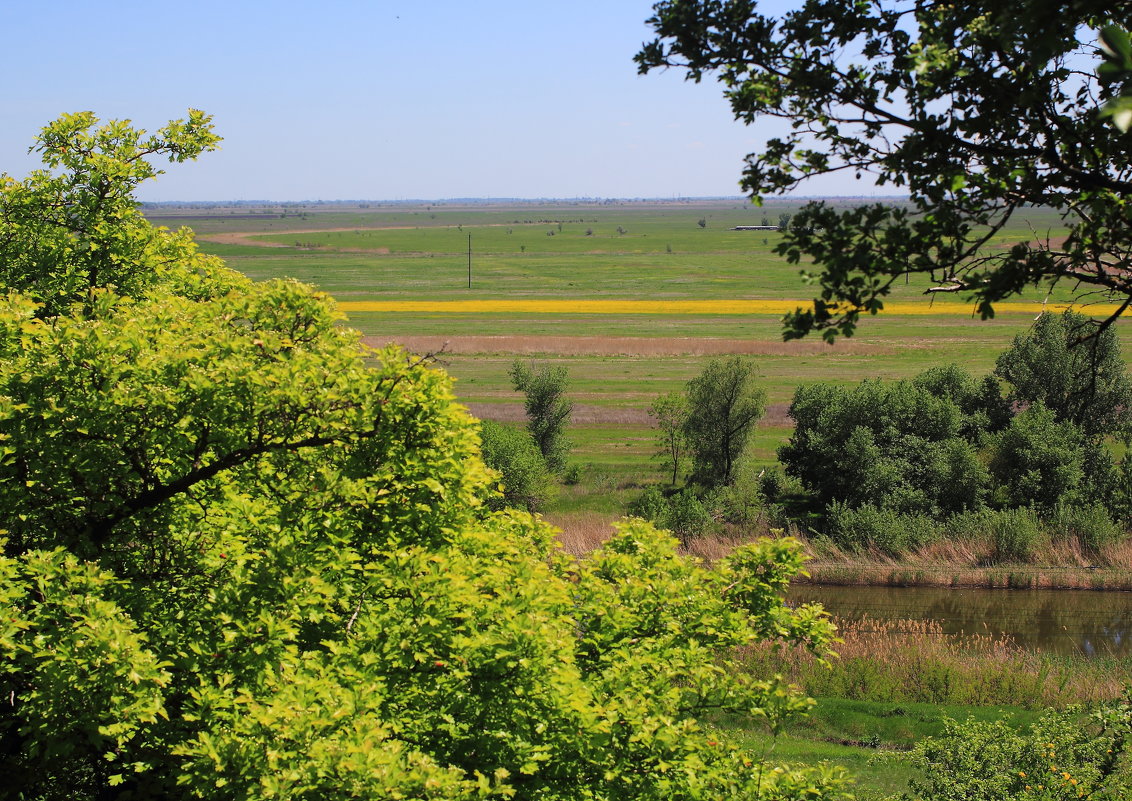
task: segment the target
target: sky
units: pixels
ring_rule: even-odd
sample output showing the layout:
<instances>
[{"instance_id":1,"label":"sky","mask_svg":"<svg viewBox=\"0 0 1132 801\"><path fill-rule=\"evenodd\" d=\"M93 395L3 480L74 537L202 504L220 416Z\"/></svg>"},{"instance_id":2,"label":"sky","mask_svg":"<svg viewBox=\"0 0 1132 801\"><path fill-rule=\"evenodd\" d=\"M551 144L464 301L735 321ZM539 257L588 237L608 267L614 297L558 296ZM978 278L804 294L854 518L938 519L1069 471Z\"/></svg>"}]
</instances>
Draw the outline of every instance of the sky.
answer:
<instances>
[{"instance_id":1,"label":"sky","mask_svg":"<svg viewBox=\"0 0 1132 801\"><path fill-rule=\"evenodd\" d=\"M782 129L776 120L747 127L734 120L717 82L693 84L675 70L638 75L632 57L650 36L651 0L576 0L567 4L529 0L306 1L212 0L162 4L129 0L7 0L0 5L0 28L6 33L0 63L6 82L0 113L0 170L19 178L39 165L27 151L40 127L62 113L89 110L104 119L128 119L150 131L196 107L213 115L222 149L181 165L139 189L138 198L149 201L266 200L390 200L474 197L568 198L690 197L738 195L744 157ZM866 194L870 187L839 176L806 187L806 194ZM788 5L789 0L772 0L767 9Z\"/></svg>"}]
</instances>

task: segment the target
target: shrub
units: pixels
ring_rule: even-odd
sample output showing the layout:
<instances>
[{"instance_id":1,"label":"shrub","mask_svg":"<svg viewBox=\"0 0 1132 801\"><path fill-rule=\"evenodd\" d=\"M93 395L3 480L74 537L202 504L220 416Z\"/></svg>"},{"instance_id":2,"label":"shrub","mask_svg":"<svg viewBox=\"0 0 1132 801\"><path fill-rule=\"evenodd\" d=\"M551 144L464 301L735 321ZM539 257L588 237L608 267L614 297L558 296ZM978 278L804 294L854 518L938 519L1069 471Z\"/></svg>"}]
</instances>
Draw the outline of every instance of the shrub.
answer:
<instances>
[{"instance_id":1,"label":"shrub","mask_svg":"<svg viewBox=\"0 0 1132 801\"><path fill-rule=\"evenodd\" d=\"M516 507L535 512L542 510L553 497L554 485L545 459L528 433L491 421L481 421L480 426L481 452L485 465L501 473L502 487L502 497L489 497L488 504L490 508Z\"/></svg>"},{"instance_id":2,"label":"shrub","mask_svg":"<svg viewBox=\"0 0 1132 801\"><path fill-rule=\"evenodd\" d=\"M797 389L789 413L797 424L789 442L778 450L779 458L787 473L800 479L824 506L836 501L855 507L869 505L909 514L952 513L981 506L989 477L972 444L960 435L965 416L955 403L909 381L890 382L865 381L848 389L828 384L804 385Z\"/></svg>"},{"instance_id":3,"label":"shrub","mask_svg":"<svg viewBox=\"0 0 1132 801\"><path fill-rule=\"evenodd\" d=\"M927 801L1052 801L1056 799L1100 798L1107 799L1128 798L1132 788L1128 767L1123 761L1132 738L1132 716L1127 698L1119 703L1106 705L1097 713L1088 717L1079 709L1046 713L1030 730L1019 731L1006 722L946 721L943 735L920 742L911 753L911 761L923 774L910 782L914 797Z\"/></svg>"},{"instance_id":4,"label":"shrub","mask_svg":"<svg viewBox=\"0 0 1132 801\"><path fill-rule=\"evenodd\" d=\"M889 555L898 556L928 544L937 538L937 527L932 518L921 514L905 514L889 509L866 505L854 508L842 503L835 502L826 509L826 535L837 545L854 550L874 547Z\"/></svg>"},{"instance_id":5,"label":"shrub","mask_svg":"<svg viewBox=\"0 0 1132 801\"><path fill-rule=\"evenodd\" d=\"M652 522L663 529L666 525L668 510L668 501L661 489L655 485L649 485L642 494L629 505L628 514Z\"/></svg>"},{"instance_id":6,"label":"shrub","mask_svg":"<svg viewBox=\"0 0 1132 801\"><path fill-rule=\"evenodd\" d=\"M1001 510L987 511L983 515L991 543L994 549L993 558L996 562L1030 562L1040 548L1047 543L1048 537L1040 523L1034 510L1029 508L1010 508Z\"/></svg>"},{"instance_id":7,"label":"shrub","mask_svg":"<svg viewBox=\"0 0 1132 801\"><path fill-rule=\"evenodd\" d=\"M1105 547L1120 541L1125 537L1125 533L1112 519L1104 507L1096 503L1083 505L1069 504L1061 504L1054 508L1046 518L1046 523L1054 539L1076 539L1083 551L1095 555Z\"/></svg>"},{"instance_id":8,"label":"shrub","mask_svg":"<svg viewBox=\"0 0 1132 801\"><path fill-rule=\"evenodd\" d=\"M1080 503L1108 495L1107 489L1113 480L1111 459L1102 451L1104 447L1089 439L1073 423L1056 421L1054 412L1037 403L1016 416L1007 428L993 439L990 470L998 485L995 490L995 498L1000 506L1026 506L1032 504L1047 510L1063 503Z\"/></svg>"}]
</instances>

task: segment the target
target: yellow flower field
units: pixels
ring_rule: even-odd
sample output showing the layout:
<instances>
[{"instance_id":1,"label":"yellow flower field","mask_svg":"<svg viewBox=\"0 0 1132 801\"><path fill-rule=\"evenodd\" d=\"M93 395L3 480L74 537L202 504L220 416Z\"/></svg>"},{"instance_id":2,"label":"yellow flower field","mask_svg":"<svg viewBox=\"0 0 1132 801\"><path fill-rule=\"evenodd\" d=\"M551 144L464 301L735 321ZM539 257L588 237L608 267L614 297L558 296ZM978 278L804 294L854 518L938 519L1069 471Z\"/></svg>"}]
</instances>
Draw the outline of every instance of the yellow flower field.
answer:
<instances>
[{"instance_id":1,"label":"yellow flower field","mask_svg":"<svg viewBox=\"0 0 1132 801\"><path fill-rule=\"evenodd\" d=\"M461 313L591 314L622 315L627 314L672 315L783 315L809 303L798 300L566 300L494 300L483 299L447 301L347 301L338 303L344 312ZM885 305L884 313L892 315L971 315L975 313L973 304L952 302L920 303L895 302ZM1017 302L996 305L996 312L1036 314L1044 310L1059 312L1067 308L1068 304L1049 304ZM1118 308L1115 304L1097 304L1088 306L1088 312L1094 316L1109 315Z\"/></svg>"}]
</instances>

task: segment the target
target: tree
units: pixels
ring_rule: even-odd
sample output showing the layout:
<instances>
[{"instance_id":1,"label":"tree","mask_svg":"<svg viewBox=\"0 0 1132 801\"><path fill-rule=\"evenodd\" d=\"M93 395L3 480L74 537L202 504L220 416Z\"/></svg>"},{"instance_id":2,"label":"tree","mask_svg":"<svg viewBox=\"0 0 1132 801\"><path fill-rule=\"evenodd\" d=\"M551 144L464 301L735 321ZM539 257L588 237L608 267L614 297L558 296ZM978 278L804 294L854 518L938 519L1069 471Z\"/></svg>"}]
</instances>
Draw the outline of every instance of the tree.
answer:
<instances>
[{"instance_id":1,"label":"tree","mask_svg":"<svg viewBox=\"0 0 1132 801\"><path fill-rule=\"evenodd\" d=\"M765 410L766 395L755 383L757 375L753 361L737 356L726 359L711 359L697 377L688 382L686 393L688 408L685 431L693 456L695 479L709 486L725 484L731 480L735 464L750 434Z\"/></svg>"},{"instance_id":2,"label":"tree","mask_svg":"<svg viewBox=\"0 0 1132 801\"><path fill-rule=\"evenodd\" d=\"M151 226L141 214L132 193L138 185L163 173L150 162L154 156L181 163L216 148L220 138L213 132L208 114L192 109L186 119L173 121L152 136L130 126L129 121L113 121L101 126L91 112L64 115L44 128L33 150L41 155L46 169L37 170L21 181L0 174L0 205L3 209L3 235L0 239L0 284L41 302L40 315L60 313L73 303L89 303L93 292L107 288L135 297L160 284L188 297L203 297L224 291L241 280L217 259L198 252L187 229L175 232Z\"/></svg>"},{"instance_id":3,"label":"tree","mask_svg":"<svg viewBox=\"0 0 1132 801\"><path fill-rule=\"evenodd\" d=\"M1122 313L1132 301L1132 228L1126 223L1132 188L1132 138L1114 131L1096 108L1132 91L1132 75L1120 45L1108 38L1120 60L1101 76L1082 66L1096 63L1095 31L1110 23L1126 23L1120 5L1107 0L1077 0L1056 4L1032 0L1007 5L984 2L941 4L880 0L874 3L810 2L777 18L758 13L754 0L661 0L649 22L658 35L636 57L641 71L670 66L684 69L692 81L717 72L736 118L748 124L765 115L789 121L790 131L748 157L742 185L756 197L790 191L811 178L842 172L870 176L877 184L908 195L908 201L836 208L817 200L799 210L776 250L794 262L812 258L820 290L811 307L788 317L785 335L790 339L819 329L828 340L852 333L862 313L877 313L896 280L912 273L926 275L930 292L959 292L972 299L983 318L994 315L994 305L1031 285L1069 283L1085 298L1094 292L1116 297ZM1070 233L1064 240L1034 236L1001 248L995 241L1008 223L1032 204L1056 209Z\"/></svg>"},{"instance_id":4,"label":"tree","mask_svg":"<svg viewBox=\"0 0 1132 801\"><path fill-rule=\"evenodd\" d=\"M865 381L850 388L826 384L802 385L796 390L789 412L797 425L788 443L779 449L778 456L788 474L798 477L823 505L839 502L851 508L867 505L900 513L932 514L951 513L980 507L990 481L986 470L979 460L975 445L961 436L967 419L954 402L912 382Z\"/></svg>"},{"instance_id":5,"label":"tree","mask_svg":"<svg viewBox=\"0 0 1132 801\"><path fill-rule=\"evenodd\" d=\"M514 360L509 373L516 391L523 392L525 396L525 409L528 420L528 429L551 470L560 474L565 470L570 445L565 432L572 409L572 403L564 397L568 383L568 374L565 367L537 366L525 364L520 360Z\"/></svg>"},{"instance_id":6,"label":"tree","mask_svg":"<svg viewBox=\"0 0 1132 801\"><path fill-rule=\"evenodd\" d=\"M680 393L672 392L657 397L649 407L649 414L655 420L660 431L658 439L661 450L657 452L671 465L671 483L676 484L680 466L686 454L687 442L685 430L689 409L687 397Z\"/></svg>"},{"instance_id":7,"label":"tree","mask_svg":"<svg viewBox=\"0 0 1132 801\"><path fill-rule=\"evenodd\" d=\"M697 225L702 229L706 228L707 224L707 222L706 218L701 218L697 221Z\"/></svg>"},{"instance_id":8,"label":"tree","mask_svg":"<svg viewBox=\"0 0 1132 801\"><path fill-rule=\"evenodd\" d=\"M811 702L777 679L755 680L728 657L736 647L777 638L822 652L833 631L817 608L787 609L780 597L804 560L796 542L764 541L739 549L711 569L678 556L676 541L639 520L627 525L596 552L578 561L563 555L550 528L529 514L485 508L495 477L481 462L476 422L454 401L448 376L396 349L365 350L325 295L293 281L254 284L218 271L230 288L186 296L179 266L149 276L141 262L114 263L135 289L56 281L50 265L69 272L71 239L52 239L53 222L42 220L40 264L47 278L30 297L13 288L0 305L0 504L9 533L0 540L0 768L9 796L47 801L154 798L235 800L367 798L470 799L674 798L809 799L839 795L840 779L831 769L764 768L699 724L702 714L757 715L777 730ZM106 161L97 153L76 161L64 179L83 193ZM137 244L161 237L130 219L120 234L122 253L149 253ZM0 237L38 238L3 209ZM15 201L50 205L26 190Z\"/></svg>"},{"instance_id":9,"label":"tree","mask_svg":"<svg viewBox=\"0 0 1132 801\"><path fill-rule=\"evenodd\" d=\"M1000 355L996 363L995 374L1010 384L1009 401L1018 404L1042 403L1060 421L1068 421L1090 436L1125 433L1132 422L1132 384L1129 380L1116 332L1080 314L1067 311L1062 314L1042 313L1026 334L1016 336L1012 346Z\"/></svg>"},{"instance_id":10,"label":"tree","mask_svg":"<svg viewBox=\"0 0 1132 801\"><path fill-rule=\"evenodd\" d=\"M1116 478L1111 459L1104 447L1087 436L1070 421L1058 421L1055 414L1038 402L1015 417L1010 426L1000 433L993 442L990 469L998 484L997 501L1004 506L1035 506L1049 510L1060 504L1087 505L1098 502L1106 505L1111 502L1109 489Z\"/></svg>"}]
</instances>

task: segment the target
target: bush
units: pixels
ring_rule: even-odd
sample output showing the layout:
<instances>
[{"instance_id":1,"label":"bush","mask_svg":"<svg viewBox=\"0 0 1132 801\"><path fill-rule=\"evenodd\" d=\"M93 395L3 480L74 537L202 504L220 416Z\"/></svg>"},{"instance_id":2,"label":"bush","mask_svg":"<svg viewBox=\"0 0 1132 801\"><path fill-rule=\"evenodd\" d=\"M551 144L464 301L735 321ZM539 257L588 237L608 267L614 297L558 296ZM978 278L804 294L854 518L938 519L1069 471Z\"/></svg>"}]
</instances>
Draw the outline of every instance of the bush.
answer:
<instances>
[{"instance_id":1,"label":"bush","mask_svg":"<svg viewBox=\"0 0 1132 801\"><path fill-rule=\"evenodd\" d=\"M990 470L996 481L995 499L1000 506L1012 507L1033 505L1049 510L1060 504L1086 503L1095 498L1106 498L1114 477L1111 460L1099 444L1089 439L1073 423L1057 421L1053 412L1039 403L1027 409L1015 417L1007 428L993 439Z\"/></svg>"},{"instance_id":2,"label":"bush","mask_svg":"<svg viewBox=\"0 0 1132 801\"><path fill-rule=\"evenodd\" d=\"M485 465L501 473L502 497L489 497L487 501L489 508L497 509L509 506L534 512L541 511L552 498L555 488L545 459L528 433L491 421L480 421L481 452Z\"/></svg>"},{"instance_id":3,"label":"bush","mask_svg":"<svg viewBox=\"0 0 1132 801\"><path fill-rule=\"evenodd\" d=\"M1046 519L1052 538L1065 540L1076 539L1083 551L1095 555L1105 547L1120 541L1125 537L1125 532L1112 519L1104 507L1099 504L1075 505L1056 506Z\"/></svg>"},{"instance_id":4,"label":"bush","mask_svg":"<svg viewBox=\"0 0 1132 801\"><path fill-rule=\"evenodd\" d=\"M1125 757L1132 738L1132 715L1127 698L1119 703L1106 705L1097 713L1088 717L1079 709L1047 713L1029 730L1019 731L1005 721L981 722L972 720L962 723L946 720L943 735L920 742L911 753L911 761L923 774L910 782L915 797L924 801L1051 801L1083 798L1116 799L1131 797L1132 783Z\"/></svg>"},{"instance_id":5,"label":"bush","mask_svg":"<svg viewBox=\"0 0 1132 801\"><path fill-rule=\"evenodd\" d=\"M666 525L668 510L668 502L662 490L657 485L649 485L644 492L630 504L627 511L630 516L637 517L652 522L663 529Z\"/></svg>"},{"instance_id":6,"label":"bush","mask_svg":"<svg viewBox=\"0 0 1132 801\"><path fill-rule=\"evenodd\" d=\"M714 528L715 522L708 509L691 488L685 488L669 498L669 507L667 519L667 528L677 535L685 547L694 539L704 535Z\"/></svg>"},{"instance_id":7,"label":"bush","mask_svg":"<svg viewBox=\"0 0 1132 801\"><path fill-rule=\"evenodd\" d=\"M898 556L928 544L938 538L937 528L933 519L923 514L906 514L870 505L852 508L845 504L836 501L826 509L826 536L838 546L855 550L874 547L891 556Z\"/></svg>"},{"instance_id":8,"label":"bush","mask_svg":"<svg viewBox=\"0 0 1132 801\"><path fill-rule=\"evenodd\" d=\"M1029 508L1011 508L984 512L983 516L989 537L994 550L993 559L997 562L1030 562L1040 548L1048 542L1048 536L1040 523L1034 510Z\"/></svg>"},{"instance_id":9,"label":"bush","mask_svg":"<svg viewBox=\"0 0 1132 801\"><path fill-rule=\"evenodd\" d=\"M960 435L965 418L957 404L909 381L865 381L848 389L828 384L804 385L797 389L789 413L797 424L789 442L778 450L779 458L789 475L799 478L824 506L836 501L855 507L869 505L908 514L954 513L981 506L989 478L972 445Z\"/></svg>"}]
</instances>

